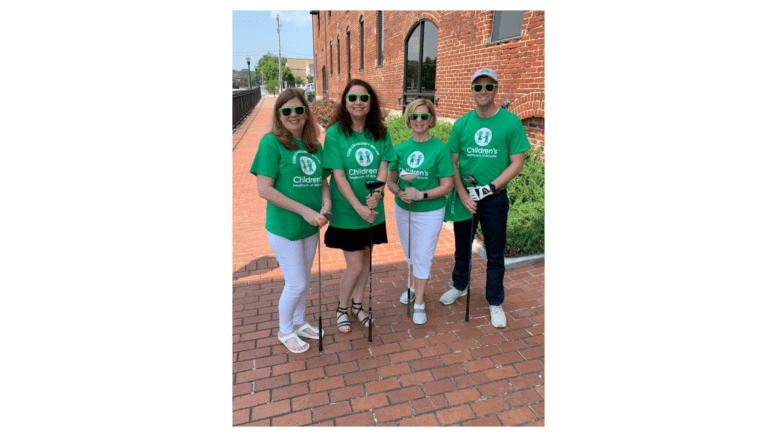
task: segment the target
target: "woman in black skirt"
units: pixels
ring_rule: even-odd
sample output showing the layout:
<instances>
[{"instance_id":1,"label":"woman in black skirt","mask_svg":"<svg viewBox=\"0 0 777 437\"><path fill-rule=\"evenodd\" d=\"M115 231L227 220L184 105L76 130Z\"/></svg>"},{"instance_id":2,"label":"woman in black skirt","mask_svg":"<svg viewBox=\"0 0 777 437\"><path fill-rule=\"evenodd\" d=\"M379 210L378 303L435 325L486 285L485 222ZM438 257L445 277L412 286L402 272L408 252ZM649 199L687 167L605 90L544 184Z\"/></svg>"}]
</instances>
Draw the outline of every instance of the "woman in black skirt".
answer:
<instances>
[{"instance_id":1,"label":"woman in black skirt","mask_svg":"<svg viewBox=\"0 0 777 437\"><path fill-rule=\"evenodd\" d=\"M341 278L339 299L336 320L339 332L350 333L350 319L348 313L348 301L351 300L351 310L364 327L369 327L369 315L362 305L365 290L369 277L369 266L371 254L370 239L370 227L372 223L372 244L387 243L382 187L371 196L364 183L371 179L386 181L389 161L396 159L388 131L382 120L379 99L373 88L364 80L352 79L345 88L326 133L323 163L324 168L332 170L333 178L331 183L332 211L334 216L325 235L324 244L328 247L343 249L346 262L346 269Z\"/></svg>"}]
</instances>

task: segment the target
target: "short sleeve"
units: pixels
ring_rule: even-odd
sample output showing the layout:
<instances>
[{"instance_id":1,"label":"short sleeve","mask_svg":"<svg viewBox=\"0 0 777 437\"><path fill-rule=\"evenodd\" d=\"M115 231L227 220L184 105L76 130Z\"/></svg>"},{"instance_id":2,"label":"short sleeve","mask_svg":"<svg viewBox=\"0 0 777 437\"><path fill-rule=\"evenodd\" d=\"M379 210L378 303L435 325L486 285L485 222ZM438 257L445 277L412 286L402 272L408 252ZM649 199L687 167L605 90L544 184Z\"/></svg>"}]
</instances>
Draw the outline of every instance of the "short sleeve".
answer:
<instances>
[{"instance_id":1,"label":"short sleeve","mask_svg":"<svg viewBox=\"0 0 777 437\"><path fill-rule=\"evenodd\" d=\"M511 134L508 146L508 155L515 155L530 149L531 147L521 120L516 115L513 129L511 129Z\"/></svg>"},{"instance_id":2,"label":"short sleeve","mask_svg":"<svg viewBox=\"0 0 777 437\"><path fill-rule=\"evenodd\" d=\"M439 178L447 177L455 175L453 166L452 157L450 152L444 144L443 144L441 148L441 152L438 157L436 165L436 171Z\"/></svg>"},{"instance_id":3,"label":"short sleeve","mask_svg":"<svg viewBox=\"0 0 777 437\"><path fill-rule=\"evenodd\" d=\"M390 136L390 132L386 131L386 136L383 140L383 150L381 150L382 156L381 161L388 161L390 165L397 160L397 155L392 143Z\"/></svg>"},{"instance_id":4,"label":"short sleeve","mask_svg":"<svg viewBox=\"0 0 777 437\"><path fill-rule=\"evenodd\" d=\"M250 172L255 175L261 175L277 179L280 167L280 154L278 148L279 141L272 135L265 135L260 142L258 149L251 167Z\"/></svg>"},{"instance_id":5,"label":"short sleeve","mask_svg":"<svg viewBox=\"0 0 777 437\"><path fill-rule=\"evenodd\" d=\"M342 136L337 131L340 125L336 125L329 128L326 133L325 139L323 161L323 165L325 169L336 169L345 170L345 166L342 157L342 146L341 142Z\"/></svg>"},{"instance_id":6,"label":"short sleeve","mask_svg":"<svg viewBox=\"0 0 777 437\"><path fill-rule=\"evenodd\" d=\"M460 141L459 139L461 127L460 118L459 121L455 122L453 126L447 142L448 150L452 153L460 154Z\"/></svg>"}]
</instances>

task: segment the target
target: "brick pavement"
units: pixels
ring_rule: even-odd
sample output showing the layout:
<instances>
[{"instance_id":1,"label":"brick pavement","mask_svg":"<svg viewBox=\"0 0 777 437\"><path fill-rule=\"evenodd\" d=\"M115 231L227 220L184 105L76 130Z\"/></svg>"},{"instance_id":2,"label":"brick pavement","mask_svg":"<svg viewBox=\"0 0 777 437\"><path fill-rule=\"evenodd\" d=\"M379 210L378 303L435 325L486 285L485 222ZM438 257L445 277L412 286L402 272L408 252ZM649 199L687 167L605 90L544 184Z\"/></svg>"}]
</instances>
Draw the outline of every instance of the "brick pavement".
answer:
<instances>
[{"instance_id":1,"label":"brick pavement","mask_svg":"<svg viewBox=\"0 0 777 437\"><path fill-rule=\"evenodd\" d=\"M450 275L453 267L454 235L443 227L432 266L426 300L428 321L422 326L414 325L397 297L407 286L407 270L393 217L393 196L386 190L385 208L389 244L375 246L373 262L373 343L368 343L367 330L353 320L350 334L338 333L334 321L339 282L345 263L342 251L321 247L321 271L324 338L324 350L319 356L317 340L310 340L311 348L304 354L292 354L277 340L278 322L277 306L285 282L268 242L264 226L266 202L258 196L255 177L248 172L260 139L268 130L274 97L265 97L233 135L233 426L291 426L312 425L335 426L544 426L544 262L506 272L504 309L509 326L499 330L490 325L489 307L484 294L486 261L474 254L470 322L464 322L465 298L445 307L438 299L451 285ZM314 262L306 320L318 327L318 267Z\"/></svg>"}]
</instances>

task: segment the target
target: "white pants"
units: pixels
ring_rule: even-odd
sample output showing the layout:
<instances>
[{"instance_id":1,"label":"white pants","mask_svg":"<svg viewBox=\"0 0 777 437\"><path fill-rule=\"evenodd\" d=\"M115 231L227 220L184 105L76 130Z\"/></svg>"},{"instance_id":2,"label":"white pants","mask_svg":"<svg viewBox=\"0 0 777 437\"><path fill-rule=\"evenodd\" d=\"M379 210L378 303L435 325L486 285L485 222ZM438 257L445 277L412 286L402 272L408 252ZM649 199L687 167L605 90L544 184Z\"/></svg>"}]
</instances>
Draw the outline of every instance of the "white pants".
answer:
<instances>
[{"instance_id":1,"label":"white pants","mask_svg":"<svg viewBox=\"0 0 777 437\"><path fill-rule=\"evenodd\" d=\"M319 236L319 232L307 238L295 241L291 241L268 231L268 240L284 277L285 284L279 303L279 319L280 331L284 333L293 333L294 327L305 323L304 319L311 269L315 258Z\"/></svg>"},{"instance_id":2,"label":"white pants","mask_svg":"<svg viewBox=\"0 0 777 437\"><path fill-rule=\"evenodd\" d=\"M408 263L413 266L413 276L420 279L428 279L430 275L430 270L443 222L445 208L427 212L412 212L412 218L411 213L395 205L394 212L400 241ZM408 248L408 232L409 220L412 227L411 234L412 246ZM410 257L406 256L410 250Z\"/></svg>"}]
</instances>

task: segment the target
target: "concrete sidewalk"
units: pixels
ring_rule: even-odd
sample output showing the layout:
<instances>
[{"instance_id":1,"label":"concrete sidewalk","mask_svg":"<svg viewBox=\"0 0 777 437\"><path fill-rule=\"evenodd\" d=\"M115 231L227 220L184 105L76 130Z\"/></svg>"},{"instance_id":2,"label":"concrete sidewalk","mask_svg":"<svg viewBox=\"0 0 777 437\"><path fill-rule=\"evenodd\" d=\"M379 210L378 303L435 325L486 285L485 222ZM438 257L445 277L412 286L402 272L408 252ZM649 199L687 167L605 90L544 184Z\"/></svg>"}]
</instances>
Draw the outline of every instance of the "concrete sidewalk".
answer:
<instances>
[{"instance_id":1,"label":"concrete sidewalk","mask_svg":"<svg viewBox=\"0 0 777 437\"><path fill-rule=\"evenodd\" d=\"M367 330L353 320L351 333L339 334L334 319L340 278L346 265L341 251L322 246L321 259L324 350L319 356L317 340L310 340L311 348L304 354L292 354L277 340L278 326L277 306L285 282L268 242L265 227L265 201L258 196L255 177L248 172L261 138L269 129L274 98L265 96L233 136L233 426L291 426L312 425L335 426L430 426L453 425L476 426L544 426L544 262L506 271L504 308L509 326L503 329L492 328L485 293L486 261L473 255L473 275L469 322L464 322L465 298L445 307L438 299L451 285L455 236L443 227L434 259L426 297L428 321L419 327L406 316L406 306L398 302L398 295L407 288L407 269L393 216L394 197L387 191L384 201L389 244L375 246L373 261L372 313L375 320L372 343L367 342ZM313 266L306 319L316 328L319 304L317 260Z\"/></svg>"}]
</instances>

